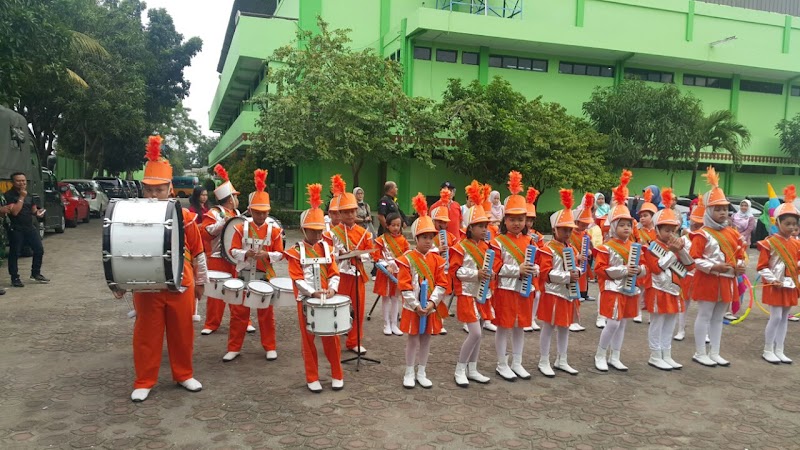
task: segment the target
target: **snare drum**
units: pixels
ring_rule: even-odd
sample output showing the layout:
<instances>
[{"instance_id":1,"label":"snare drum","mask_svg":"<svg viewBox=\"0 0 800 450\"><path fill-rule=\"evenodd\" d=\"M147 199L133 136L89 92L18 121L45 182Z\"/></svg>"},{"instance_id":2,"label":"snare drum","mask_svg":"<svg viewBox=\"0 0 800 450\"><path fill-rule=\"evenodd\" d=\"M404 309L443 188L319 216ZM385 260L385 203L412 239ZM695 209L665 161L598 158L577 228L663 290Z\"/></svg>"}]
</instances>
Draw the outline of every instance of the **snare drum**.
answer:
<instances>
[{"instance_id":1,"label":"snare drum","mask_svg":"<svg viewBox=\"0 0 800 450\"><path fill-rule=\"evenodd\" d=\"M266 281L251 281L247 283L245 292L243 305L250 308L263 309L267 308L270 306L274 291L272 287Z\"/></svg>"},{"instance_id":2,"label":"snare drum","mask_svg":"<svg viewBox=\"0 0 800 450\"><path fill-rule=\"evenodd\" d=\"M205 296L220 299L222 298L222 290L224 282L232 278L232 276L230 273L218 271L208 271L209 283L205 285Z\"/></svg>"},{"instance_id":3,"label":"snare drum","mask_svg":"<svg viewBox=\"0 0 800 450\"><path fill-rule=\"evenodd\" d=\"M276 294L272 300L272 306L281 307L287 306L296 307L296 299L294 298L293 283L291 279L287 277L276 277L269 280L269 283L273 288ZM282 294L289 293L289 295L280 295Z\"/></svg>"},{"instance_id":4,"label":"snare drum","mask_svg":"<svg viewBox=\"0 0 800 450\"><path fill-rule=\"evenodd\" d=\"M243 301L243 293L245 285L242 280L235 278L231 278L223 283L221 299L226 303L233 305L241 305Z\"/></svg>"},{"instance_id":5,"label":"snare drum","mask_svg":"<svg viewBox=\"0 0 800 450\"><path fill-rule=\"evenodd\" d=\"M180 290L184 264L184 236L183 215L180 203L176 200L134 199L126 200L112 199L108 206L104 219L102 242L102 257L107 285L113 288L132 291L152 291L167 290L175 292Z\"/></svg>"},{"instance_id":6,"label":"snare drum","mask_svg":"<svg viewBox=\"0 0 800 450\"><path fill-rule=\"evenodd\" d=\"M321 299L313 298L308 298L305 302L306 330L316 335L323 336L332 336L346 334L352 328L352 320L350 316L350 298L342 295L335 295L322 301Z\"/></svg>"}]
</instances>

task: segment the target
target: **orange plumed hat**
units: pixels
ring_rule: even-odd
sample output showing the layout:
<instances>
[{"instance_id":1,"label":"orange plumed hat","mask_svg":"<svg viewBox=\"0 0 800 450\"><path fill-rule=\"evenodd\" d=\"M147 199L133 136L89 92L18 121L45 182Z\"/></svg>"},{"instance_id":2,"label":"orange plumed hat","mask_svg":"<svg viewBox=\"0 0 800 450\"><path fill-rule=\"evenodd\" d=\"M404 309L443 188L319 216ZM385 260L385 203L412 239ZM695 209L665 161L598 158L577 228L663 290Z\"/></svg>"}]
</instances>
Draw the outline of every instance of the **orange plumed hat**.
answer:
<instances>
[{"instance_id":1,"label":"orange plumed hat","mask_svg":"<svg viewBox=\"0 0 800 450\"><path fill-rule=\"evenodd\" d=\"M532 186L528 188L526 196L526 217L531 218L535 218L537 215L536 210L535 203L539 195L539 191Z\"/></svg>"},{"instance_id":2,"label":"orange plumed hat","mask_svg":"<svg viewBox=\"0 0 800 450\"><path fill-rule=\"evenodd\" d=\"M554 228L559 227L576 228L575 220L572 211L574 204L573 190L569 189L561 189L559 191L561 203L564 208L551 216L551 226Z\"/></svg>"},{"instance_id":3,"label":"orange plumed hat","mask_svg":"<svg viewBox=\"0 0 800 450\"><path fill-rule=\"evenodd\" d=\"M428 208L426 198L422 193L418 193L412 200L412 205L419 216L412 225L412 233L415 238L421 234L430 233L435 233L437 232L432 220L428 215Z\"/></svg>"},{"instance_id":4,"label":"orange plumed hat","mask_svg":"<svg viewBox=\"0 0 800 450\"><path fill-rule=\"evenodd\" d=\"M230 181L228 173L222 165L218 164L214 167L215 174L224 182L214 190L215 198L218 200L222 200L232 195L238 195L239 193L234 187Z\"/></svg>"},{"instance_id":5,"label":"orange plumed hat","mask_svg":"<svg viewBox=\"0 0 800 450\"><path fill-rule=\"evenodd\" d=\"M719 176L713 166L708 166L706 174L701 175L706 179L707 183L711 188L704 196L704 203L706 207L721 206L719 205L726 206L730 204L727 199L723 190L719 186Z\"/></svg>"},{"instance_id":6,"label":"orange plumed hat","mask_svg":"<svg viewBox=\"0 0 800 450\"><path fill-rule=\"evenodd\" d=\"M698 203L695 207L691 212L689 218L692 222L700 224L704 224L703 218L705 214L705 205L703 200L704 194L698 195Z\"/></svg>"},{"instance_id":7,"label":"orange plumed hat","mask_svg":"<svg viewBox=\"0 0 800 450\"><path fill-rule=\"evenodd\" d=\"M633 220L629 210L626 205L628 194L628 187L633 175L631 171L624 169L620 177L620 184L612 190L613 195L614 205L608 215L606 220L609 225L615 221L621 219Z\"/></svg>"},{"instance_id":8,"label":"orange plumed hat","mask_svg":"<svg viewBox=\"0 0 800 450\"><path fill-rule=\"evenodd\" d=\"M161 156L161 145L163 140L161 136L156 135L148 137L148 143L146 147L146 154L147 164L146 162L142 183L150 185L158 185L172 182L173 169L169 162Z\"/></svg>"},{"instance_id":9,"label":"orange plumed hat","mask_svg":"<svg viewBox=\"0 0 800 450\"><path fill-rule=\"evenodd\" d=\"M250 202L249 208L256 211L269 212L271 208L269 194L265 192L266 186L266 180L268 172L266 170L256 169L254 172L254 181L256 190Z\"/></svg>"},{"instance_id":10,"label":"orange plumed hat","mask_svg":"<svg viewBox=\"0 0 800 450\"><path fill-rule=\"evenodd\" d=\"M795 185L789 185L784 188L784 202L777 207L774 212L774 216L776 219L783 215L792 215L800 217L800 213L794 204L795 199L797 198L796 189Z\"/></svg>"},{"instance_id":11,"label":"orange plumed hat","mask_svg":"<svg viewBox=\"0 0 800 450\"><path fill-rule=\"evenodd\" d=\"M679 226L681 222L675 211L671 207L674 197L673 190L670 188L664 188L661 193L663 204L668 206L661 210L656 212L654 216L654 222L656 226L667 225L672 225Z\"/></svg>"},{"instance_id":12,"label":"orange plumed hat","mask_svg":"<svg viewBox=\"0 0 800 450\"><path fill-rule=\"evenodd\" d=\"M431 215L433 220L437 220L445 222L450 222L449 213L449 208L448 206L450 202L452 193L448 188L442 188L440 191L440 206L435 207L431 211Z\"/></svg>"},{"instance_id":13,"label":"orange plumed hat","mask_svg":"<svg viewBox=\"0 0 800 450\"><path fill-rule=\"evenodd\" d=\"M504 206L504 214L507 215L521 214L526 215L527 211L525 198L519 194L523 191L522 178L522 174L517 171L511 171L509 174L508 187L511 195L505 199Z\"/></svg>"},{"instance_id":14,"label":"orange plumed hat","mask_svg":"<svg viewBox=\"0 0 800 450\"><path fill-rule=\"evenodd\" d=\"M652 189L648 188L644 191L643 196L644 202L640 208L638 213L645 212L649 212L655 214L658 210L657 206L652 203L653 194ZM662 202L663 200L663 194L662 196Z\"/></svg>"},{"instance_id":15,"label":"orange plumed hat","mask_svg":"<svg viewBox=\"0 0 800 450\"><path fill-rule=\"evenodd\" d=\"M481 205L483 201L483 189L477 180L473 180L465 189L468 198L472 201L473 205L467 211L466 223L469 225L473 225L479 223L485 223L489 220L484 209Z\"/></svg>"},{"instance_id":16,"label":"orange plumed hat","mask_svg":"<svg viewBox=\"0 0 800 450\"><path fill-rule=\"evenodd\" d=\"M331 191L333 196L328 208L328 212L338 212L341 199L346 190L346 183L343 179L339 173L331 177Z\"/></svg>"},{"instance_id":17,"label":"orange plumed hat","mask_svg":"<svg viewBox=\"0 0 800 450\"><path fill-rule=\"evenodd\" d=\"M492 190L492 186L488 184L483 184L481 191L482 199L481 204L487 217L491 220L491 203L489 200L490 194Z\"/></svg>"},{"instance_id":18,"label":"orange plumed hat","mask_svg":"<svg viewBox=\"0 0 800 450\"><path fill-rule=\"evenodd\" d=\"M301 227L305 229L322 230L325 228L324 212L318 207L322 204L321 197L322 185L318 183L307 185L307 193L308 193L310 209L304 211L301 215Z\"/></svg>"},{"instance_id":19,"label":"orange plumed hat","mask_svg":"<svg viewBox=\"0 0 800 450\"><path fill-rule=\"evenodd\" d=\"M595 202L595 198L593 193L587 192L584 196L582 204L582 208L579 215L577 219L578 221L583 223L590 224L594 222L592 210Z\"/></svg>"}]
</instances>

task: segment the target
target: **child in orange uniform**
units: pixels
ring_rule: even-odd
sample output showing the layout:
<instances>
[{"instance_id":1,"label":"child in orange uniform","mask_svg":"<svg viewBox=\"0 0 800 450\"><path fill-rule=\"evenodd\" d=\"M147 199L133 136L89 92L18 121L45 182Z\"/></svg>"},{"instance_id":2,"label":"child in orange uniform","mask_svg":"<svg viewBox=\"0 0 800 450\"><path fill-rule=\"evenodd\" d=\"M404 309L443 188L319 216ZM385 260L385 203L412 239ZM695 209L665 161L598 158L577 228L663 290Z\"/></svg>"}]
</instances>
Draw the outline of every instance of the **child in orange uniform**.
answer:
<instances>
[{"instance_id":1,"label":"child in orange uniform","mask_svg":"<svg viewBox=\"0 0 800 450\"><path fill-rule=\"evenodd\" d=\"M151 390L157 382L165 331L172 377L180 385L193 393L202 390L202 384L194 378L192 365L194 332L192 322L195 300L204 294L204 285L207 281L207 269L202 239L196 224L196 215L183 208L184 247L181 291L134 292L133 297L136 315L133 333L133 353L136 378L131 396L132 401L139 402L146 400ZM146 154L148 160L142 181L145 198L167 200L171 194L172 166L160 154L162 140L160 136L150 136ZM125 292L112 288L115 296L121 298Z\"/></svg>"},{"instance_id":2,"label":"child in orange uniform","mask_svg":"<svg viewBox=\"0 0 800 450\"><path fill-rule=\"evenodd\" d=\"M798 290L800 286L798 279L798 262L800 258L800 241L792 237L798 229L798 220L800 220L800 212L794 205L797 190L793 184L784 188L784 203L778 206L774 213L779 232L758 243L760 253L757 268L764 282L762 293L762 302L769 306L770 316L765 329L765 345L762 359L774 364L784 363L790 365L793 361L783 353L790 309L798 304Z\"/></svg>"},{"instance_id":3,"label":"child in orange uniform","mask_svg":"<svg viewBox=\"0 0 800 450\"><path fill-rule=\"evenodd\" d=\"M587 192L584 197L581 205L578 209L579 213L575 221L576 226L570 235L570 243L576 250L575 256L577 265L581 266L586 259L587 263L587 271L581 271L581 275L579 281L579 291L581 296L581 300L575 303L576 312L575 317L575 321L569 327L570 331L577 332L583 331L586 329L578 322L580 315L579 311L581 302L588 300L588 263L592 248L591 239L587 230L593 223L593 210L595 198L594 194ZM588 239L589 243L588 251L583 255L583 246L584 238Z\"/></svg>"},{"instance_id":4,"label":"child in orange uniform","mask_svg":"<svg viewBox=\"0 0 800 450\"><path fill-rule=\"evenodd\" d=\"M492 204L489 198L492 188L490 184L482 184L481 189L482 199L480 204L486 213L489 222L487 225L487 230L485 236L486 243L488 243L500 234L500 228L497 223L493 222L491 211ZM489 331L496 332L498 327L490 320L485 320L483 326L483 328ZM493 292L496 290L498 281L496 277L489 283ZM490 298L489 303L493 309L493 299Z\"/></svg>"},{"instance_id":5,"label":"child in orange uniform","mask_svg":"<svg viewBox=\"0 0 800 450\"><path fill-rule=\"evenodd\" d=\"M439 334L442 327L442 320L436 310L437 306L444 300L444 294L448 280L444 272L445 261L440 255L431 251L436 231L432 220L427 214L427 205L424 195L420 193L411 201L419 217L412 225L412 232L416 241L416 248L408 252L397 260L399 268L398 285L403 297L403 308L400 327L407 336L405 359L406 365L403 383L404 388L411 389L418 383L424 388L431 388L433 383L427 378L426 367L429 355L431 334ZM423 281L427 281L427 306L423 308L420 301L420 291ZM425 315L427 323L425 329L420 330L420 319ZM416 378L414 372L414 362L418 362Z\"/></svg>"},{"instance_id":6,"label":"child in orange uniform","mask_svg":"<svg viewBox=\"0 0 800 450\"><path fill-rule=\"evenodd\" d=\"M392 335L403 336L402 332L398 326L398 316L401 301L396 279L399 269L395 261L408 251L410 247L408 242L401 232L401 216L397 213L389 213L386 217L387 230L384 234L377 238L375 242L377 249L374 255L377 265L381 265L394 275L396 281L392 281L383 271L377 271L373 292L381 296L384 321L384 334L388 336Z\"/></svg>"},{"instance_id":7,"label":"child in orange uniform","mask_svg":"<svg viewBox=\"0 0 800 450\"><path fill-rule=\"evenodd\" d=\"M339 284L339 271L331 250L327 243L320 240L325 226L323 210L319 209L322 187L319 183L307 186L311 208L303 212L300 219L304 240L296 244L285 253L288 261L289 276L293 281L294 294L297 301L297 308L307 386L311 392L318 393L322 390L318 372L318 358L315 343L315 335L306 329L306 319L303 300L308 297L321 298L324 294L327 298L334 296ZM325 356L331 365L332 390L340 390L344 387L339 336L321 336ZM313 265L303 263L306 256L313 258L325 257L328 262L320 266L320 280L315 280ZM315 287L319 282L319 290Z\"/></svg>"},{"instance_id":8,"label":"child in orange uniform","mask_svg":"<svg viewBox=\"0 0 800 450\"><path fill-rule=\"evenodd\" d=\"M254 173L256 190L248 205L253 220L234 226L234 233L231 245L231 255L238 261L236 269L245 282L257 280L270 280L276 276L273 265L283 259L284 248L280 228L273 225L266 220L271 208L269 194L265 192L267 171L258 169ZM223 357L224 363L239 357L250 315L250 307L231 304L230 309L231 314L227 352ZM257 314L260 331L261 344L266 353L266 360L271 361L277 359L275 318L273 305L266 308L258 309Z\"/></svg>"},{"instance_id":9,"label":"child in orange uniform","mask_svg":"<svg viewBox=\"0 0 800 450\"><path fill-rule=\"evenodd\" d=\"M543 248L545 245L544 236L539 232L534 229L536 214L536 210L535 203L540 192L533 187L528 187L526 195L526 224L529 230L529 235L537 248ZM530 327L526 327L522 330L527 332L538 331L541 329L536 321L536 313L540 297L540 290L537 289L531 293L534 297L532 311L533 316Z\"/></svg>"},{"instance_id":10,"label":"child in orange uniform","mask_svg":"<svg viewBox=\"0 0 800 450\"><path fill-rule=\"evenodd\" d=\"M504 202L504 216L500 235L491 241L491 246L502 263L498 272L498 284L493 294L493 304L496 316L493 321L497 328L495 343L498 361L496 371L504 380L513 381L517 378L530 379L531 375L522 365L522 356L524 345L524 333L523 328L532 326L532 316L533 295L522 296L523 282L527 276L537 277L539 273L538 265L529 263L525 258L527 247L533 243L526 226L526 215L527 211L525 198L518 194L522 191L522 175L516 171L510 171L508 184L511 194ZM510 334L512 341L512 365L508 366L507 341ZM531 291L535 288L532 282Z\"/></svg>"},{"instance_id":11,"label":"child in orange uniform","mask_svg":"<svg viewBox=\"0 0 800 450\"><path fill-rule=\"evenodd\" d=\"M648 249L643 254L646 267L650 275L650 286L646 287L645 296L646 307L651 316L648 337L651 354L648 364L661 370L669 371L675 369L681 369L682 365L673 360L671 354L672 333L674 329L677 315L685 311L685 305L681 298L681 279L674 268L682 266L686 269L691 269L694 263L682 240L676 233L681 222L674 210L669 207L655 213L654 219L657 239L650 244L660 247L662 251L658 254ZM671 205L673 197L672 190L668 188L662 191L662 198L665 205Z\"/></svg>"},{"instance_id":12,"label":"child in orange uniform","mask_svg":"<svg viewBox=\"0 0 800 450\"><path fill-rule=\"evenodd\" d=\"M552 333L557 329L557 356L554 367L571 375L577 375L578 371L568 365L567 355L570 325L577 322L577 300L570 297L569 284L578 282L581 276L577 256L575 260L576 270L568 270L564 253L566 248L571 248L574 255L578 255L578 250L569 243L576 226L572 211L573 201L572 190L560 189L560 197L564 209L551 216L551 223L555 237L537 254L541 270L539 282L543 291L536 316L543 322L540 338L540 360L537 369L547 377L555 377L549 358Z\"/></svg>"},{"instance_id":13,"label":"child in orange uniform","mask_svg":"<svg viewBox=\"0 0 800 450\"><path fill-rule=\"evenodd\" d=\"M646 188L643 194L644 202L641 206L638 213L639 217L639 223L635 225L634 241L640 243L644 249L653 241L656 240L656 230L652 219L658 210L658 206L652 203L653 197L652 189ZM650 284L650 275L642 276L642 279L644 288L639 300L639 310L637 316L632 320L637 323L641 323L643 320L641 311L645 308L645 303L644 292Z\"/></svg>"},{"instance_id":14,"label":"child in orange uniform","mask_svg":"<svg viewBox=\"0 0 800 450\"><path fill-rule=\"evenodd\" d=\"M617 370L624 371L629 370L620 360L620 354L628 319L635 317L639 310L638 301L643 284L641 278L647 272L643 264L633 267L628 266L632 242L633 220L625 203L628 193L627 185L632 177L631 171L624 170L620 180L620 185L613 190L615 203L607 217L610 239L603 245L596 248L596 263L595 270L600 288L600 312L607 320L600 337L595 359L595 366L599 371L607 372L609 365ZM623 293L626 277L639 275L634 292L630 294ZM611 358L607 359L608 347L611 346Z\"/></svg>"},{"instance_id":15,"label":"child in orange uniform","mask_svg":"<svg viewBox=\"0 0 800 450\"><path fill-rule=\"evenodd\" d=\"M458 386L465 387L469 385L469 379L483 384L491 380L478 372L477 365L482 337L482 322L494 319L494 313L490 304L491 290L489 282L500 263L499 258L495 259L493 267L483 268L489 246L485 241L486 226L489 220L480 203L480 186L476 180L466 187L466 192L473 206L468 209L465 215L467 219L466 237L455 246L451 255L451 270L454 275L455 292L458 300L457 319L465 324L468 334L461 348L457 362L455 374L455 381ZM486 303L481 303L477 300L481 297L481 286L486 282Z\"/></svg>"},{"instance_id":16,"label":"child in orange uniform","mask_svg":"<svg viewBox=\"0 0 800 450\"><path fill-rule=\"evenodd\" d=\"M445 271L448 281L445 296L449 297L453 292L453 273L449 268L449 262L451 251L459 240L459 237L454 235L448 231L450 219L447 206L437 206L431 210L431 215L437 234L434 239L434 245L432 250L440 255L445 261ZM440 191L440 199L439 204L444 205L450 204L452 191L443 187ZM446 236L446 241L443 245L441 241L441 234L443 230ZM448 333L443 327L440 334L445 335Z\"/></svg>"}]
</instances>

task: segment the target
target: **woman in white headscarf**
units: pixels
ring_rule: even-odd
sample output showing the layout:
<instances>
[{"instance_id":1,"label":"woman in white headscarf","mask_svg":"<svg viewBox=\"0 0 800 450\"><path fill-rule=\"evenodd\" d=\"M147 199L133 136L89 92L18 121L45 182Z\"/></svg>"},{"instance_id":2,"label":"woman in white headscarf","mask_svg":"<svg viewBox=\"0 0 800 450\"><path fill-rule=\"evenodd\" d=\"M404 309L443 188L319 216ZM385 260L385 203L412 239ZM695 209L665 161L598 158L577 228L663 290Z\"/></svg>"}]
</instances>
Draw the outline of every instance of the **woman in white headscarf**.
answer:
<instances>
[{"instance_id":1,"label":"woman in white headscarf","mask_svg":"<svg viewBox=\"0 0 800 450\"><path fill-rule=\"evenodd\" d=\"M743 238L746 240L747 246L749 248L751 244L751 235L756 226L756 220L752 211L752 203L746 199L740 203L740 209L732 217L732 222L734 226Z\"/></svg>"},{"instance_id":2,"label":"woman in white headscarf","mask_svg":"<svg viewBox=\"0 0 800 450\"><path fill-rule=\"evenodd\" d=\"M489 199L491 203L491 210L492 222L502 222L504 213L504 207L499 192L495 190L490 193Z\"/></svg>"}]
</instances>

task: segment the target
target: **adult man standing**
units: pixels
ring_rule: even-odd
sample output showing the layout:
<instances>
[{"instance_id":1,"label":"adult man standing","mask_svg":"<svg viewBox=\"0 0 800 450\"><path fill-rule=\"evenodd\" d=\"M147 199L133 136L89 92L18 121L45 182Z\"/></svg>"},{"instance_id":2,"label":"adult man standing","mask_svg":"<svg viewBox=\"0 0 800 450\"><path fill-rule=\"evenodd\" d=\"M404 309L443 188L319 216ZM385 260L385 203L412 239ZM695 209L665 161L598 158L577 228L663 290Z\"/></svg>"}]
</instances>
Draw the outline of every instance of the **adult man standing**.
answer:
<instances>
[{"instance_id":1,"label":"adult man standing","mask_svg":"<svg viewBox=\"0 0 800 450\"><path fill-rule=\"evenodd\" d=\"M447 209L450 220L447 226L447 231L451 233L454 236L460 236L460 229L462 218L461 208L458 202L452 199L455 197L456 189L454 185L449 181L445 181L441 186L442 189L446 188L449 189L451 193L450 200L445 204L441 199L434 203L430 208L432 210L437 207L445 206Z\"/></svg>"},{"instance_id":2,"label":"adult man standing","mask_svg":"<svg viewBox=\"0 0 800 450\"><path fill-rule=\"evenodd\" d=\"M399 208L395 200L398 191L397 184L393 181L388 181L384 184L383 191L384 195L380 199L378 205L378 219L380 223L378 233L379 236L385 232L387 228L386 217L393 212L400 214L402 218L402 225L406 226L406 218L403 212Z\"/></svg>"},{"instance_id":3,"label":"adult man standing","mask_svg":"<svg viewBox=\"0 0 800 450\"><path fill-rule=\"evenodd\" d=\"M10 248L8 260L8 268L13 287L24 287L18 272L18 259L23 247L27 243L33 251L33 259L30 279L42 283L47 283L51 281L41 274L41 269L44 251L38 230L34 224L34 216L38 218L44 216L44 210L37 207L34 203L32 197L28 196L26 175L21 172L15 172L11 177L13 184L13 188L5 193L5 200L10 207L9 211L11 227L9 234Z\"/></svg>"}]
</instances>

